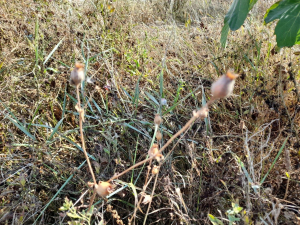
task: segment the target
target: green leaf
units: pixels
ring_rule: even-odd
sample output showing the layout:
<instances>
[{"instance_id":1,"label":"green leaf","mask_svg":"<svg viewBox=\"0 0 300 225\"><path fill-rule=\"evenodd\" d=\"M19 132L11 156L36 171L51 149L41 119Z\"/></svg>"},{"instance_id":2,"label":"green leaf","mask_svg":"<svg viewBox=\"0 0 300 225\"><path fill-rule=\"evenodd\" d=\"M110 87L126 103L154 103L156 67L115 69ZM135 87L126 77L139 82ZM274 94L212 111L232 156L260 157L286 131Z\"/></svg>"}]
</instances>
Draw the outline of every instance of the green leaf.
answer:
<instances>
[{"instance_id":1,"label":"green leaf","mask_svg":"<svg viewBox=\"0 0 300 225\"><path fill-rule=\"evenodd\" d=\"M257 2L259 0L250 0L248 11L250 11Z\"/></svg>"},{"instance_id":2,"label":"green leaf","mask_svg":"<svg viewBox=\"0 0 300 225\"><path fill-rule=\"evenodd\" d=\"M208 214L208 217L212 224L215 225L223 225L223 222L215 217L211 214Z\"/></svg>"},{"instance_id":3,"label":"green leaf","mask_svg":"<svg viewBox=\"0 0 300 225\"><path fill-rule=\"evenodd\" d=\"M82 218L80 216L74 213L72 213L68 212L67 215L68 216L75 219L80 218Z\"/></svg>"},{"instance_id":4,"label":"green leaf","mask_svg":"<svg viewBox=\"0 0 300 225\"><path fill-rule=\"evenodd\" d=\"M300 35L300 2L299 0L298 4L288 10L284 15L278 22L275 28L276 39L278 47L292 47L294 44L299 43Z\"/></svg>"},{"instance_id":5,"label":"green leaf","mask_svg":"<svg viewBox=\"0 0 300 225\"><path fill-rule=\"evenodd\" d=\"M265 14L265 22L268 23L274 21L272 20L283 18L283 17L286 12L300 3L299 0L282 0L278 2L277 2L270 7L267 11L267 17Z\"/></svg>"},{"instance_id":6,"label":"green leaf","mask_svg":"<svg viewBox=\"0 0 300 225\"><path fill-rule=\"evenodd\" d=\"M155 99L155 97L146 91L144 91L147 96L157 105L159 106L159 102Z\"/></svg>"},{"instance_id":7,"label":"green leaf","mask_svg":"<svg viewBox=\"0 0 300 225\"><path fill-rule=\"evenodd\" d=\"M286 144L288 139L290 138L288 136L284 141L280 149L279 150L279 151L274 160L271 166L268 171L260 182L260 184L264 184L263 183L271 170L274 166L280 155L284 148Z\"/></svg>"},{"instance_id":8,"label":"green leaf","mask_svg":"<svg viewBox=\"0 0 300 225\"><path fill-rule=\"evenodd\" d=\"M264 20L266 24L276 19L280 19L279 20L275 28L276 39L278 47L291 47L296 44L300 44L300 0L283 0L274 4L268 9L266 14Z\"/></svg>"},{"instance_id":9,"label":"green leaf","mask_svg":"<svg viewBox=\"0 0 300 225\"><path fill-rule=\"evenodd\" d=\"M225 24L227 20L230 28L230 29L234 31L240 28L244 22L247 16L250 3L250 0L234 0L228 12L225 17L224 21L224 25Z\"/></svg>"},{"instance_id":10,"label":"green leaf","mask_svg":"<svg viewBox=\"0 0 300 225\"><path fill-rule=\"evenodd\" d=\"M50 59L53 54L58 48L60 44L61 44L64 39L64 38L59 41L59 42L53 49L46 58L44 62L43 63L44 66L49 59Z\"/></svg>"},{"instance_id":11,"label":"green leaf","mask_svg":"<svg viewBox=\"0 0 300 225\"><path fill-rule=\"evenodd\" d=\"M225 22L224 20L224 25L221 32L221 36L220 43L221 41L221 45L224 49L226 46L227 38L229 30L229 25L228 21Z\"/></svg>"},{"instance_id":12,"label":"green leaf","mask_svg":"<svg viewBox=\"0 0 300 225\"><path fill-rule=\"evenodd\" d=\"M267 21L266 23L266 19L268 16L270 11L278 7L278 6L281 1L277 1L279 2L274 3L266 12L264 16L264 22L266 25Z\"/></svg>"},{"instance_id":13,"label":"green leaf","mask_svg":"<svg viewBox=\"0 0 300 225\"><path fill-rule=\"evenodd\" d=\"M7 118L17 127L30 138L35 141L36 139L24 126L18 123L19 121L18 122L12 118L7 115L6 114L6 118Z\"/></svg>"},{"instance_id":14,"label":"green leaf","mask_svg":"<svg viewBox=\"0 0 300 225\"><path fill-rule=\"evenodd\" d=\"M63 117L56 125L52 132L47 141L49 141L53 138L54 134L58 131L58 129L63 121L64 119Z\"/></svg>"},{"instance_id":15,"label":"green leaf","mask_svg":"<svg viewBox=\"0 0 300 225\"><path fill-rule=\"evenodd\" d=\"M237 214L244 208L241 207L236 203L232 203L233 210L235 214Z\"/></svg>"}]
</instances>

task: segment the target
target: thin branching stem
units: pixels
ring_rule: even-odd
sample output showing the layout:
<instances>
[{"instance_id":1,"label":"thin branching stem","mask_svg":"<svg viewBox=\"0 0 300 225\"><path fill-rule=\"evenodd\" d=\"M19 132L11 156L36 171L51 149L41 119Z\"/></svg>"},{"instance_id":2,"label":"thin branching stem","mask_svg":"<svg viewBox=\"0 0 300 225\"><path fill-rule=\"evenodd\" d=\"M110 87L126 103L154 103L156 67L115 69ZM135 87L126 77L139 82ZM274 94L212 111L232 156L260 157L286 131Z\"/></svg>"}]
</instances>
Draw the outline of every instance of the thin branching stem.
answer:
<instances>
[{"instance_id":1,"label":"thin branching stem","mask_svg":"<svg viewBox=\"0 0 300 225\"><path fill-rule=\"evenodd\" d=\"M156 186L158 178L159 173L159 171L156 175L153 188L151 194L150 202L149 202L146 214L144 220L143 225L147 224L146 223L147 217L151 206L152 200Z\"/></svg>"},{"instance_id":2,"label":"thin branching stem","mask_svg":"<svg viewBox=\"0 0 300 225\"><path fill-rule=\"evenodd\" d=\"M82 144L82 148L86 159L88 164L89 169L93 179L94 184L96 184L97 183L93 171L91 164L91 163L87 154L87 152L85 146L85 142L83 132L83 120L81 110L82 110L81 105L80 99L79 90L80 85L77 85L76 89L77 93L78 105L79 118L80 132L80 136Z\"/></svg>"},{"instance_id":3,"label":"thin branching stem","mask_svg":"<svg viewBox=\"0 0 300 225\"><path fill-rule=\"evenodd\" d=\"M201 113L202 113L204 109L208 109L211 104L216 100L212 98L210 101L199 110L198 111L193 113L193 115L189 121L173 136L169 139L163 147L158 151L156 155L150 157L132 166L119 174L115 175L106 182L110 182L116 179L130 171L135 168L151 160L164 151L174 140L186 130L187 130L194 121L200 117L202 119Z\"/></svg>"}]
</instances>

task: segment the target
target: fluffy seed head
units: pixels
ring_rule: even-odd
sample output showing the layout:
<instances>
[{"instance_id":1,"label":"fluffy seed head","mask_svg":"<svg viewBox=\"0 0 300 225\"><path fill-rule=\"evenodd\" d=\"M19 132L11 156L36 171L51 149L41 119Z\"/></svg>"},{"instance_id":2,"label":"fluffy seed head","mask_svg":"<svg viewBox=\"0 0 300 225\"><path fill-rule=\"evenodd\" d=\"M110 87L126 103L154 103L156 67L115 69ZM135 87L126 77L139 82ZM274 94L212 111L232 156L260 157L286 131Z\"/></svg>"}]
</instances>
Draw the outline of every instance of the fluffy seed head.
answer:
<instances>
[{"instance_id":1,"label":"fluffy seed head","mask_svg":"<svg viewBox=\"0 0 300 225\"><path fill-rule=\"evenodd\" d=\"M71 71L70 82L71 85L76 86L80 85L83 80L85 79L84 70L84 64L79 63L75 63L75 68Z\"/></svg>"},{"instance_id":2,"label":"fluffy seed head","mask_svg":"<svg viewBox=\"0 0 300 225\"><path fill-rule=\"evenodd\" d=\"M216 81L212 84L211 91L212 94L214 99L223 98L228 97L233 91L235 80L238 76L238 75L233 73L232 71L228 71L225 75L222 76Z\"/></svg>"}]
</instances>

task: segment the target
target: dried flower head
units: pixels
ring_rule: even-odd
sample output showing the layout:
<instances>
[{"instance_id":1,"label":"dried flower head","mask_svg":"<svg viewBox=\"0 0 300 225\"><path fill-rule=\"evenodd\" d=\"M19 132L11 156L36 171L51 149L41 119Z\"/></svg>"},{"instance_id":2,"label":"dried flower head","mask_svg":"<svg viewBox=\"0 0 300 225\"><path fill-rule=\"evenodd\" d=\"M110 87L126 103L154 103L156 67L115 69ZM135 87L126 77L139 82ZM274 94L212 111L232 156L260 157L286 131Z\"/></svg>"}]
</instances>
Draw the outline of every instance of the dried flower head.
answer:
<instances>
[{"instance_id":1,"label":"dried flower head","mask_svg":"<svg viewBox=\"0 0 300 225\"><path fill-rule=\"evenodd\" d=\"M155 175L159 172L159 166L154 165L151 172L154 176Z\"/></svg>"},{"instance_id":2,"label":"dried flower head","mask_svg":"<svg viewBox=\"0 0 300 225\"><path fill-rule=\"evenodd\" d=\"M103 198L104 198L108 195L113 192L113 185L107 182L98 181L100 182L98 184L94 184L94 186L96 190L97 194Z\"/></svg>"},{"instance_id":3,"label":"dried flower head","mask_svg":"<svg viewBox=\"0 0 300 225\"><path fill-rule=\"evenodd\" d=\"M156 134L156 138L158 142L159 141L162 139L162 133L158 130Z\"/></svg>"},{"instance_id":4,"label":"dried flower head","mask_svg":"<svg viewBox=\"0 0 300 225\"><path fill-rule=\"evenodd\" d=\"M149 149L148 153L149 157L153 157L154 156L158 153L159 149L158 148L158 144L153 144L151 148Z\"/></svg>"},{"instance_id":5,"label":"dried flower head","mask_svg":"<svg viewBox=\"0 0 300 225\"><path fill-rule=\"evenodd\" d=\"M157 154L155 158L157 161L158 162L162 162L160 161L164 160L164 156L161 154Z\"/></svg>"},{"instance_id":6,"label":"dried flower head","mask_svg":"<svg viewBox=\"0 0 300 225\"><path fill-rule=\"evenodd\" d=\"M160 115L158 114L156 114L154 120L155 125L159 125L158 126L162 123L162 119Z\"/></svg>"},{"instance_id":7,"label":"dried flower head","mask_svg":"<svg viewBox=\"0 0 300 225\"><path fill-rule=\"evenodd\" d=\"M145 204L146 204L150 203L152 199L150 195L145 195L142 203Z\"/></svg>"},{"instance_id":8,"label":"dried flower head","mask_svg":"<svg viewBox=\"0 0 300 225\"><path fill-rule=\"evenodd\" d=\"M200 110L196 111L193 111L193 116L197 117L198 118L200 117L202 119L206 118L208 115L209 110L207 106L202 107Z\"/></svg>"},{"instance_id":9,"label":"dried flower head","mask_svg":"<svg viewBox=\"0 0 300 225\"><path fill-rule=\"evenodd\" d=\"M84 64L79 63L75 63L75 68L71 71L70 82L71 85L76 86L80 85L83 80L85 79L84 70Z\"/></svg>"},{"instance_id":10,"label":"dried flower head","mask_svg":"<svg viewBox=\"0 0 300 225\"><path fill-rule=\"evenodd\" d=\"M228 97L233 91L235 80L238 76L238 75L233 73L232 71L228 71L225 75L222 76L216 81L212 84L211 91L212 94L214 99L223 98Z\"/></svg>"}]
</instances>

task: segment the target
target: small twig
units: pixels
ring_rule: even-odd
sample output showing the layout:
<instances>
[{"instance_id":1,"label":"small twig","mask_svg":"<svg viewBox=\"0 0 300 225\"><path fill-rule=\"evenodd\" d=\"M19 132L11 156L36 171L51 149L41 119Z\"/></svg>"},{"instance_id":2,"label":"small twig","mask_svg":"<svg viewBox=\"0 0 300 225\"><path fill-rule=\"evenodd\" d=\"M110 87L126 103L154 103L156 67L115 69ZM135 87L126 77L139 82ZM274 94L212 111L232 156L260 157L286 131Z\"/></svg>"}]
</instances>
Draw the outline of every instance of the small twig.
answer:
<instances>
[{"instance_id":1,"label":"small twig","mask_svg":"<svg viewBox=\"0 0 300 225\"><path fill-rule=\"evenodd\" d=\"M92 206L96 196L96 191L94 191L92 196L90 200L89 207L88 205L88 210L90 210Z\"/></svg>"}]
</instances>

